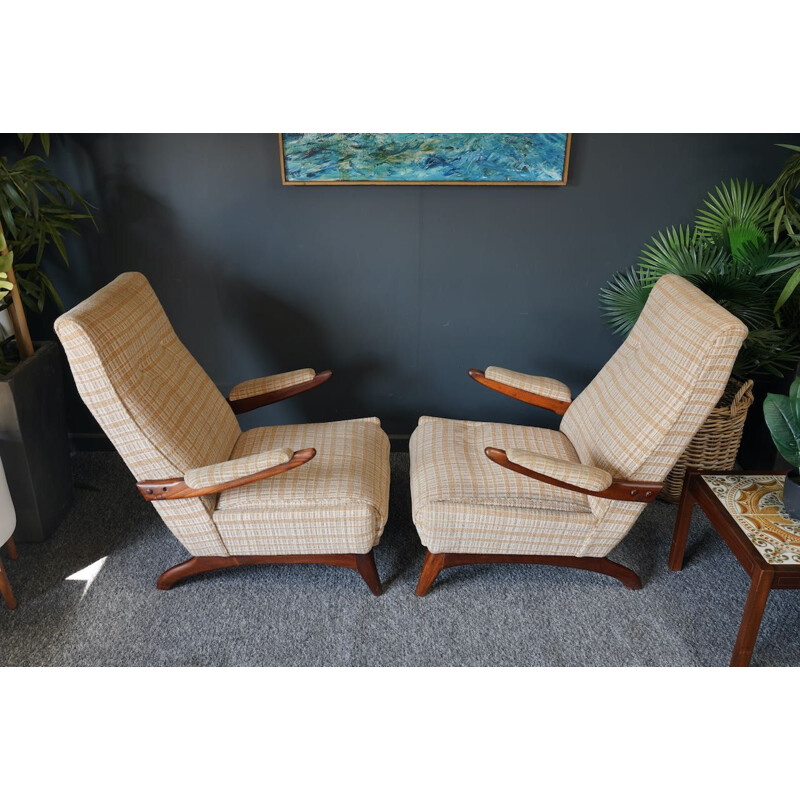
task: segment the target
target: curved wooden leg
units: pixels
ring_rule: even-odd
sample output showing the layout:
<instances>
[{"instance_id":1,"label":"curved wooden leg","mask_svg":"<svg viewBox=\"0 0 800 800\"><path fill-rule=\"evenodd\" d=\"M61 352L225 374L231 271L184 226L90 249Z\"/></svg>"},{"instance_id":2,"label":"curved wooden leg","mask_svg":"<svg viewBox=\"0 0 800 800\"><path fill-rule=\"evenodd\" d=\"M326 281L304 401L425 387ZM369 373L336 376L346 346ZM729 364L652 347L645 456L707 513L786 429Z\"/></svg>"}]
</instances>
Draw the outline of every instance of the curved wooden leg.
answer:
<instances>
[{"instance_id":1,"label":"curved wooden leg","mask_svg":"<svg viewBox=\"0 0 800 800\"><path fill-rule=\"evenodd\" d=\"M356 554L355 557L356 568L359 573L369 588L373 595L378 596L382 595L382 588L381 583L374 560L374 551L364 554Z\"/></svg>"},{"instance_id":2,"label":"curved wooden leg","mask_svg":"<svg viewBox=\"0 0 800 800\"><path fill-rule=\"evenodd\" d=\"M2 562L0 560L0 593L8 609L12 610L17 608L17 602L14 596L11 585L3 566Z\"/></svg>"},{"instance_id":3,"label":"curved wooden leg","mask_svg":"<svg viewBox=\"0 0 800 800\"><path fill-rule=\"evenodd\" d=\"M438 553L436 554L432 553L426 549L425 559L415 592L416 595L420 597L425 596L440 572L445 566L445 554Z\"/></svg>"},{"instance_id":4,"label":"curved wooden leg","mask_svg":"<svg viewBox=\"0 0 800 800\"><path fill-rule=\"evenodd\" d=\"M16 546L12 535L8 540L5 545L8 556L11 560L16 560L18 557Z\"/></svg>"},{"instance_id":5,"label":"curved wooden leg","mask_svg":"<svg viewBox=\"0 0 800 800\"><path fill-rule=\"evenodd\" d=\"M166 570L158 579L156 587L160 590L168 590L174 587L179 582L202 573L230 566L228 558L220 557L193 557ZM209 562L220 562L214 564Z\"/></svg>"},{"instance_id":6,"label":"curved wooden leg","mask_svg":"<svg viewBox=\"0 0 800 800\"><path fill-rule=\"evenodd\" d=\"M169 590L182 581L202 573L239 566L273 564L306 564L310 563L342 567L358 571L374 595L380 595L382 590L380 581L375 565L373 554L371 550L368 554L323 554L260 556L201 556L191 558L166 570L157 580L157 588L161 590Z\"/></svg>"},{"instance_id":7,"label":"curved wooden leg","mask_svg":"<svg viewBox=\"0 0 800 800\"><path fill-rule=\"evenodd\" d=\"M568 567L605 574L618 580L628 589L637 590L642 588L641 579L634 571L605 557L542 556L533 555L485 554L450 553L432 554L426 550L426 556L415 594L424 596L442 569L457 566L488 563L510 563L533 564Z\"/></svg>"},{"instance_id":8,"label":"curved wooden leg","mask_svg":"<svg viewBox=\"0 0 800 800\"><path fill-rule=\"evenodd\" d=\"M620 581L628 590L639 590L643 587L640 577L632 570L622 565L607 558L584 558L586 559L579 559L587 564L581 564L565 565L596 572L608 575Z\"/></svg>"}]
</instances>

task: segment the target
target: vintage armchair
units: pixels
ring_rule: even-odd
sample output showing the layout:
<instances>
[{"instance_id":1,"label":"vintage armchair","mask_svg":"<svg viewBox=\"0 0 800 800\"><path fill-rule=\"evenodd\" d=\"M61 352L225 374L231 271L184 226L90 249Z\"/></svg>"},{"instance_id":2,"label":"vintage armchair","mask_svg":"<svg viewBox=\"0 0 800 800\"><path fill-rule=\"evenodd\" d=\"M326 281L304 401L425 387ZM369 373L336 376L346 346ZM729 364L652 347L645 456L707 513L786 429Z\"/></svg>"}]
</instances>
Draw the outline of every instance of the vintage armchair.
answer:
<instances>
[{"instance_id":1,"label":"vintage armchair","mask_svg":"<svg viewBox=\"0 0 800 800\"><path fill-rule=\"evenodd\" d=\"M573 401L569 388L559 381L491 367L484 372L470 369L469 375L484 386L563 415L559 430L422 417L410 441L412 507L414 521L427 553L415 594L425 595L442 569L466 564L503 562L559 565L605 573L618 579L629 589L642 588L636 573L606 557L626 535L647 503L655 500L667 475L721 396L748 328L682 277L669 275L659 278L631 334L585 390Z\"/></svg>"},{"instance_id":2,"label":"vintage armchair","mask_svg":"<svg viewBox=\"0 0 800 800\"><path fill-rule=\"evenodd\" d=\"M142 274L125 273L55 321L56 333L64 346L80 395L133 474L141 495L152 504L192 558L165 571L158 580L158 589L169 589L183 579L208 571L245 564L321 563L357 570L375 595L382 591L372 551L382 535L388 512L389 478L389 442L376 417L327 423L259 427L242 432L236 415L314 388L329 379L332 373L305 369L248 381L235 386L226 400L177 337L151 287Z\"/></svg>"}]
</instances>

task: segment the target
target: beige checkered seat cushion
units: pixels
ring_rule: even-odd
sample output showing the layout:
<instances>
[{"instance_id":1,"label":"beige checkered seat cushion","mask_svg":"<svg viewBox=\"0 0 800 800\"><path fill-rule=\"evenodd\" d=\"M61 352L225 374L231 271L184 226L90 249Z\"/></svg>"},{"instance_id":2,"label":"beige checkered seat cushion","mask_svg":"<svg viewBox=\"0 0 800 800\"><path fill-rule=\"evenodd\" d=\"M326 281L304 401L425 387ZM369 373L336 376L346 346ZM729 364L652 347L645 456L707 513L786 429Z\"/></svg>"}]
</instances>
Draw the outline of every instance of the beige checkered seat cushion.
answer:
<instances>
[{"instance_id":1,"label":"beige checkered seat cushion","mask_svg":"<svg viewBox=\"0 0 800 800\"><path fill-rule=\"evenodd\" d=\"M236 443L231 457L236 458L283 448L295 450L311 447L317 448L317 456L302 467L272 478L220 493L213 519L231 555L277 555L285 553L366 553L378 543L388 515L389 481L389 441L376 418L328 423L255 428L243 433Z\"/></svg>"},{"instance_id":2,"label":"beige checkered seat cushion","mask_svg":"<svg viewBox=\"0 0 800 800\"><path fill-rule=\"evenodd\" d=\"M722 395L747 329L742 323L683 278L665 275L657 282L633 331L596 377L565 411L559 432L499 424L472 423L423 417L411 440L411 471L413 515L421 539L430 551L532 555L605 556L625 536L644 507L642 503L609 500L560 489L517 474L490 461L483 452L486 445L506 450L515 448L597 468L617 478L661 483Z\"/></svg>"},{"instance_id":3,"label":"beige checkered seat cushion","mask_svg":"<svg viewBox=\"0 0 800 800\"><path fill-rule=\"evenodd\" d=\"M410 443L412 505L414 522L425 545L433 552L482 552L527 554L535 551L544 536L548 538L554 551L571 552L596 523L586 496L527 478L510 470L499 468L484 455L484 447L522 448L576 463L578 458L574 448L567 438L558 431L531 427L422 417Z\"/></svg>"},{"instance_id":4,"label":"beige checkered seat cushion","mask_svg":"<svg viewBox=\"0 0 800 800\"><path fill-rule=\"evenodd\" d=\"M56 320L56 332L64 346L80 395L139 482L187 476L201 484L214 475L238 472L243 464L223 464L234 459L260 454L264 457L252 459L255 469L281 461L286 456L271 450L317 448L315 459L289 472L222 494L152 503L169 528L193 556L282 555L329 553L366 553L379 540L387 515L389 476L389 443L376 419L310 425L260 428L243 433L228 402L179 340L147 280L139 273L126 273ZM305 370L261 380L259 386L287 385L307 376Z\"/></svg>"}]
</instances>

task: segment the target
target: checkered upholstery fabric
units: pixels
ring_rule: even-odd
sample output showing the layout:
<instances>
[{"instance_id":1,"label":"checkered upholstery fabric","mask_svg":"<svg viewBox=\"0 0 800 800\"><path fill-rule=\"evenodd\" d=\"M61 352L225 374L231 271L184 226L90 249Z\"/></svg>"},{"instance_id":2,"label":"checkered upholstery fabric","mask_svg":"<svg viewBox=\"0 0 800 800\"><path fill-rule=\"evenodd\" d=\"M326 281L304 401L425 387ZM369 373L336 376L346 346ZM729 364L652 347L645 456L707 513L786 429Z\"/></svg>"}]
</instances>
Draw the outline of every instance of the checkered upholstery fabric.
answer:
<instances>
[{"instance_id":1,"label":"checkered upholstery fabric","mask_svg":"<svg viewBox=\"0 0 800 800\"><path fill-rule=\"evenodd\" d=\"M183 477L187 486L194 489L203 489L253 475L258 472L286 463L293 457L293 451L287 448L263 452L259 452L240 458L232 459L221 463L188 470Z\"/></svg>"},{"instance_id":2,"label":"checkered upholstery fabric","mask_svg":"<svg viewBox=\"0 0 800 800\"><path fill-rule=\"evenodd\" d=\"M389 481L389 441L376 418L328 423L255 428L244 433L234 448L233 459L285 447L294 451L309 447L315 447L318 455L305 465L269 479L222 492L213 519L231 555L264 555L328 553L365 553L378 543L388 515Z\"/></svg>"},{"instance_id":3,"label":"checkered upholstery fabric","mask_svg":"<svg viewBox=\"0 0 800 800\"><path fill-rule=\"evenodd\" d=\"M229 404L178 339L146 278L138 273L126 273L56 320L56 331L64 347L81 396L137 480L163 480L182 476L201 484L240 473L239 458L261 469L305 447L317 447L317 457L296 469L238 489L204 497L156 502L152 505L192 556L299 554L333 552L367 552L380 537L388 512L389 442L376 419L314 425L259 428L243 434Z\"/></svg>"},{"instance_id":4,"label":"checkered upholstery fabric","mask_svg":"<svg viewBox=\"0 0 800 800\"><path fill-rule=\"evenodd\" d=\"M742 323L683 278L665 275L657 282L638 321L628 338L587 388L573 402L563 417L559 435L570 445L569 457L510 438L521 437L514 426L494 425L490 436L465 435L465 423L446 420L422 421L412 438L412 495L414 519L423 543L433 552L461 552L593 556L605 556L625 536L645 506L641 503L608 500L560 490L587 503L581 512L568 512L551 498L538 508L529 502L531 487L507 483L501 498L486 492L509 474L529 484L538 483L490 462L482 451L487 444L507 450L514 447L602 469L613 476L633 480L662 481L722 395L739 349L748 331ZM471 423L486 431L486 424Z\"/></svg>"},{"instance_id":5,"label":"checkered upholstery fabric","mask_svg":"<svg viewBox=\"0 0 800 800\"><path fill-rule=\"evenodd\" d=\"M234 386L228 395L231 401L243 399L286 388L312 380L316 374L313 369L306 368L245 381Z\"/></svg>"},{"instance_id":6,"label":"checkered upholstery fabric","mask_svg":"<svg viewBox=\"0 0 800 800\"><path fill-rule=\"evenodd\" d=\"M553 378L534 376L499 367L491 366L485 370L485 377L503 384L549 398L567 402L571 401L571 391L567 385Z\"/></svg>"},{"instance_id":7,"label":"checkered upholstery fabric","mask_svg":"<svg viewBox=\"0 0 800 800\"><path fill-rule=\"evenodd\" d=\"M143 274L125 273L55 321L56 333L64 346L80 395L137 480L177 478L193 468L227 460L241 432L228 403L177 337L156 296ZM210 516L215 496L153 503L166 524L192 555L228 555Z\"/></svg>"},{"instance_id":8,"label":"checkered upholstery fabric","mask_svg":"<svg viewBox=\"0 0 800 800\"><path fill-rule=\"evenodd\" d=\"M570 462L522 449L512 448L505 453L510 461L535 472L578 487L593 491L601 491L608 488L613 481L613 476L604 470L588 465Z\"/></svg>"},{"instance_id":9,"label":"checkered upholstery fabric","mask_svg":"<svg viewBox=\"0 0 800 800\"><path fill-rule=\"evenodd\" d=\"M410 441L412 511L415 525L424 544L433 552L473 552L535 554L544 540L552 553L571 553L596 524L586 496L534 480L494 464L484 454L485 447L492 446L507 450L517 448L542 453L561 460L578 463L577 454L568 439L557 431L521 426L422 417Z\"/></svg>"}]
</instances>

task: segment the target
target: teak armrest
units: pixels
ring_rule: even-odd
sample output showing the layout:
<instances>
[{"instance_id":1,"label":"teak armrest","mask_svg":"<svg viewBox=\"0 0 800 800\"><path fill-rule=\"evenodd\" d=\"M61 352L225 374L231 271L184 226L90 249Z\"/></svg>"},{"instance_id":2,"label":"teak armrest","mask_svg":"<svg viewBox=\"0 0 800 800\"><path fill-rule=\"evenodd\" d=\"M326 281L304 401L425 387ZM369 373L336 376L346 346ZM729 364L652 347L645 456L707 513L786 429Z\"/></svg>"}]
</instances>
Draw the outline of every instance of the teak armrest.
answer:
<instances>
[{"instance_id":1,"label":"teak armrest","mask_svg":"<svg viewBox=\"0 0 800 800\"><path fill-rule=\"evenodd\" d=\"M561 400L540 395L520 388L514 387L486 377L484 371L471 368L468 372L469 376L484 386L498 392L531 405L548 409L560 415L564 414L570 405L570 401Z\"/></svg>"},{"instance_id":2,"label":"teak armrest","mask_svg":"<svg viewBox=\"0 0 800 800\"><path fill-rule=\"evenodd\" d=\"M530 478L565 489L593 496L614 500L619 500L649 503L656 499L664 485L659 483L614 479L609 487L601 491L594 491L570 484L526 468L509 460L506 451L498 448L486 447L485 452L486 456L495 463Z\"/></svg>"},{"instance_id":3,"label":"teak armrest","mask_svg":"<svg viewBox=\"0 0 800 800\"><path fill-rule=\"evenodd\" d=\"M228 401L234 413L239 414L270 404L274 403L315 388L330 379L333 373L330 369L316 373L312 378L277 389L257 393L241 397L229 397ZM231 396L236 389L245 384L241 384L232 391Z\"/></svg>"},{"instance_id":4,"label":"teak armrest","mask_svg":"<svg viewBox=\"0 0 800 800\"><path fill-rule=\"evenodd\" d=\"M190 498L212 494L246 485L286 472L302 465L314 458L317 451L313 448L306 448L295 452L289 460L271 467L240 477L211 485L205 485L201 488L193 488L187 485L184 478L173 478L161 481L154 480L137 482L137 487L144 498L149 501Z\"/></svg>"}]
</instances>

